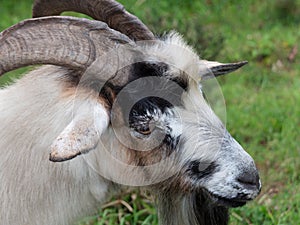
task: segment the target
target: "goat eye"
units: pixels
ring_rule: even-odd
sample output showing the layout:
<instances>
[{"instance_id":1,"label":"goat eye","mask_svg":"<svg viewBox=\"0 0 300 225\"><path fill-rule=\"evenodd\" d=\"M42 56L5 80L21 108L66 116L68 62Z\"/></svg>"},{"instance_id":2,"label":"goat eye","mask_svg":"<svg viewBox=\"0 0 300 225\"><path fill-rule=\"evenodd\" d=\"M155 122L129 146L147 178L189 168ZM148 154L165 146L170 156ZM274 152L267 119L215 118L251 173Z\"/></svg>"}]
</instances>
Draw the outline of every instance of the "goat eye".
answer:
<instances>
[{"instance_id":1,"label":"goat eye","mask_svg":"<svg viewBox=\"0 0 300 225\"><path fill-rule=\"evenodd\" d=\"M145 123L139 125L134 128L135 131L141 134L147 136L145 135L150 135L155 128L155 123L152 121L147 121L149 122Z\"/></svg>"},{"instance_id":2,"label":"goat eye","mask_svg":"<svg viewBox=\"0 0 300 225\"><path fill-rule=\"evenodd\" d=\"M145 130L137 130L138 132L144 135L148 135L151 134L151 130L149 129Z\"/></svg>"}]
</instances>

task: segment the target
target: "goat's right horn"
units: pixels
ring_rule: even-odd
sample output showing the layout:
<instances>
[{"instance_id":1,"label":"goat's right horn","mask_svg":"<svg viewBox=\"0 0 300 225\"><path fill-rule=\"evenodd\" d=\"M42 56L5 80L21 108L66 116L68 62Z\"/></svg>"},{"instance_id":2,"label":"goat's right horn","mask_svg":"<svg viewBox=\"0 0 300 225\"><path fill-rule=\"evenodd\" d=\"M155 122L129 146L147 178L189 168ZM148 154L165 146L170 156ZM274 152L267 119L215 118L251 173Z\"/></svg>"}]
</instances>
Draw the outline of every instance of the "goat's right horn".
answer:
<instances>
[{"instance_id":1,"label":"goat's right horn","mask_svg":"<svg viewBox=\"0 0 300 225\"><path fill-rule=\"evenodd\" d=\"M26 20L15 25L0 33L0 75L12 70L29 65L44 64L49 64L63 66L72 69L83 71L94 62L99 55L103 54L116 47L116 43L131 43L132 41L126 36L116 31L111 29L104 22L68 17L46 17L44 18L32 19Z\"/></svg>"},{"instance_id":2,"label":"goat's right horn","mask_svg":"<svg viewBox=\"0 0 300 225\"><path fill-rule=\"evenodd\" d=\"M209 79L230 73L240 68L248 63L247 61L244 61L232 63L222 63L213 61L201 60L200 61L201 68L199 72L201 80L205 80Z\"/></svg>"},{"instance_id":3,"label":"goat's right horn","mask_svg":"<svg viewBox=\"0 0 300 225\"><path fill-rule=\"evenodd\" d=\"M141 40L155 40L155 37L151 31L135 16L127 12L121 4L113 0L50 0L35 0L33 8L33 17L37 17L59 15L63 12L68 11L73 11L85 14L93 18L107 23L111 28L121 32L131 38L131 39L136 41Z\"/></svg>"}]
</instances>

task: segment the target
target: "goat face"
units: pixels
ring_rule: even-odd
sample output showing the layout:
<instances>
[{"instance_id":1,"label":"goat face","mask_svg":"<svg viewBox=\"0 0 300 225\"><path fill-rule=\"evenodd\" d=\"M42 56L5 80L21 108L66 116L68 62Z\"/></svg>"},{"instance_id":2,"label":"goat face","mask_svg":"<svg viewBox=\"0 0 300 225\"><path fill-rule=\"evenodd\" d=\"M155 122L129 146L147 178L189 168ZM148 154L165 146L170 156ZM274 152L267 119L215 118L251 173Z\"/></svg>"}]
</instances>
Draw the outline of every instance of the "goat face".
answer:
<instances>
[{"instance_id":1,"label":"goat face","mask_svg":"<svg viewBox=\"0 0 300 225\"><path fill-rule=\"evenodd\" d=\"M216 202L228 206L240 206L257 196L261 188L258 173L253 160L229 134L223 124L214 113L204 97L199 81L199 71L203 70L204 66L194 53L186 46L178 36L173 34L163 44L158 40L159 49L156 45L150 47L143 43L139 46L138 50L141 57L136 58L127 53L129 57L124 57L124 50L118 61L118 67L114 79L119 80L120 76L130 77L130 82L121 87L116 85L113 79L106 83L101 81L101 88L96 87L101 96L110 99L107 104L110 111L108 128L101 136L101 143L97 145L96 150L84 156L91 166L97 170L101 175L118 183L134 186L150 186L155 189L170 191L176 189L179 193L196 191L200 189L206 190ZM83 78L82 85L86 86L91 80L94 86L96 78L103 71L103 67L98 62L90 74L93 78ZM93 160L100 157L103 159L100 163ZM122 58L126 58L123 66L121 62ZM107 169L114 165L114 169ZM182 63L182 57L186 60Z\"/></svg>"}]
</instances>

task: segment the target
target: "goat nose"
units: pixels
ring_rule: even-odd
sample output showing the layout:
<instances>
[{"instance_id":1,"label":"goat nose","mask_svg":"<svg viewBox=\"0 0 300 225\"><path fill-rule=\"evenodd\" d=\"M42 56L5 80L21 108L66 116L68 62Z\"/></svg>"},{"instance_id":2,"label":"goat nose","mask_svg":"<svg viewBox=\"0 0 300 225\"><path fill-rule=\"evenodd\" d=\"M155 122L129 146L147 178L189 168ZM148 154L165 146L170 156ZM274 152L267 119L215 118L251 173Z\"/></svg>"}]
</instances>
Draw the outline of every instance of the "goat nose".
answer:
<instances>
[{"instance_id":1,"label":"goat nose","mask_svg":"<svg viewBox=\"0 0 300 225\"><path fill-rule=\"evenodd\" d=\"M246 171L242 173L241 173L237 179L238 182L246 188L249 189L256 189L260 190L261 189L261 185L259 175L257 171Z\"/></svg>"}]
</instances>

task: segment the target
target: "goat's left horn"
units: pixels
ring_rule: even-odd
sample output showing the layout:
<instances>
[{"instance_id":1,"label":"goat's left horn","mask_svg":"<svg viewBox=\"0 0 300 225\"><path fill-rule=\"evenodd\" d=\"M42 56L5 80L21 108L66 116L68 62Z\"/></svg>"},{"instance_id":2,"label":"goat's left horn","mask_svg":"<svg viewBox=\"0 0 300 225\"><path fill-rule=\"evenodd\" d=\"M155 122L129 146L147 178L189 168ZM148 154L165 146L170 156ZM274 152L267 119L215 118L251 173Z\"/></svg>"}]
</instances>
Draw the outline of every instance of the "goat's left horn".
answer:
<instances>
[{"instance_id":1,"label":"goat's left horn","mask_svg":"<svg viewBox=\"0 0 300 225\"><path fill-rule=\"evenodd\" d=\"M201 77L201 80L204 80L219 76L227 74L234 71L247 64L248 63L247 61L243 61L234 63L222 63L211 61L201 60L200 63L200 71L199 73Z\"/></svg>"},{"instance_id":2,"label":"goat's left horn","mask_svg":"<svg viewBox=\"0 0 300 225\"><path fill-rule=\"evenodd\" d=\"M126 11L123 6L119 3L113 0L50 0L35 0L33 8L33 17L37 17L59 15L63 12L68 11L72 11L82 13L92 17L97 20L102 21L108 24L111 28L121 32L126 35L133 40L137 41L140 40L155 40L155 36L153 34L142 21L135 16Z\"/></svg>"},{"instance_id":3,"label":"goat's left horn","mask_svg":"<svg viewBox=\"0 0 300 225\"><path fill-rule=\"evenodd\" d=\"M47 17L43 18L33 19L26 20L15 25L0 33L0 76L6 72L25 66L40 64L49 64L61 66L80 71L85 71L95 60L99 56L115 48L118 43L122 43L126 44L133 43L128 37L116 31L109 28L106 24L99 21L69 17Z\"/></svg>"}]
</instances>

